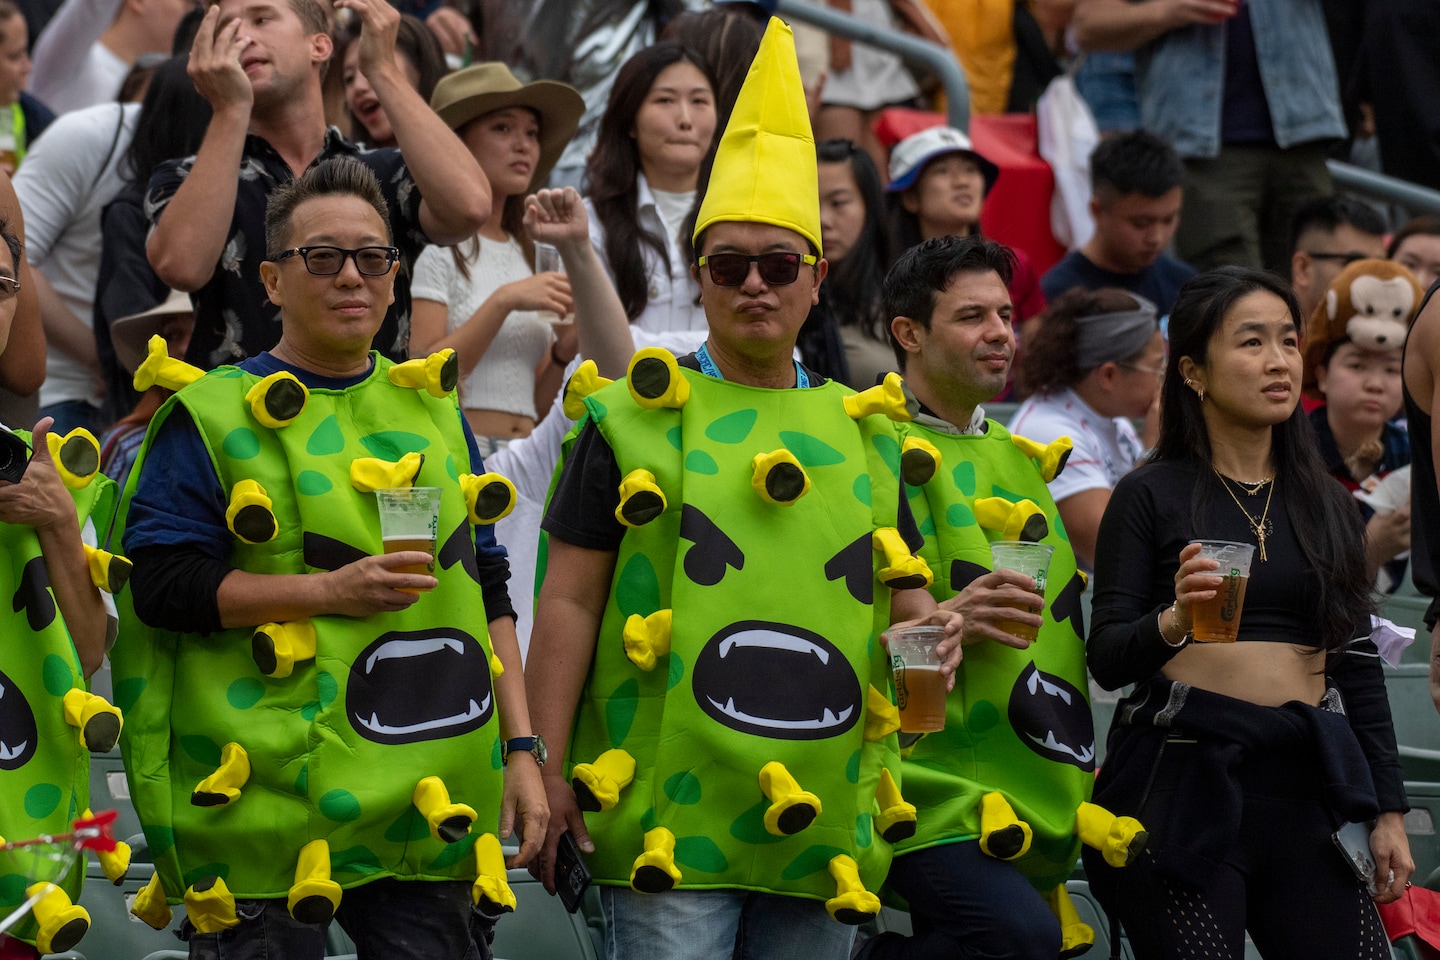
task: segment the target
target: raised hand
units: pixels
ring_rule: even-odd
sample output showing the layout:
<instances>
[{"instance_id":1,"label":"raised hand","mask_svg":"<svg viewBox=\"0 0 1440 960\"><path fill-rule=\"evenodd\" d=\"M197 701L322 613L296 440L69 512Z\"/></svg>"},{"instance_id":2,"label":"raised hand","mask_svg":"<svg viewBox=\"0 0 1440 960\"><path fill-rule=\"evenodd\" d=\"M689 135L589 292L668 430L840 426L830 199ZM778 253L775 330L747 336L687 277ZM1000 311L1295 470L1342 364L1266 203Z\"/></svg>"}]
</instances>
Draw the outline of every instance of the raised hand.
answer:
<instances>
[{"instance_id":1,"label":"raised hand","mask_svg":"<svg viewBox=\"0 0 1440 960\"><path fill-rule=\"evenodd\" d=\"M532 240L552 244L564 254L566 247L576 244L589 242L589 230L587 213L581 197L572 186L561 189L542 189L526 198L524 224Z\"/></svg>"},{"instance_id":2,"label":"raised hand","mask_svg":"<svg viewBox=\"0 0 1440 960\"><path fill-rule=\"evenodd\" d=\"M219 5L213 5L207 11L195 36L186 69L197 90L211 105L213 110L218 113L227 109L242 109L248 112L253 105L253 92L249 78L242 66L242 59L252 40L242 33L242 25L239 17L220 25Z\"/></svg>"},{"instance_id":3,"label":"raised hand","mask_svg":"<svg viewBox=\"0 0 1440 960\"><path fill-rule=\"evenodd\" d=\"M401 18L398 9L385 0L333 0L333 5L337 8L351 9L360 21L362 27L359 39L359 70L374 84L382 70L398 70L395 55L396 42ZM376 93L380 95L380 86L374 86Z\"/></svg>"}]
</instances>

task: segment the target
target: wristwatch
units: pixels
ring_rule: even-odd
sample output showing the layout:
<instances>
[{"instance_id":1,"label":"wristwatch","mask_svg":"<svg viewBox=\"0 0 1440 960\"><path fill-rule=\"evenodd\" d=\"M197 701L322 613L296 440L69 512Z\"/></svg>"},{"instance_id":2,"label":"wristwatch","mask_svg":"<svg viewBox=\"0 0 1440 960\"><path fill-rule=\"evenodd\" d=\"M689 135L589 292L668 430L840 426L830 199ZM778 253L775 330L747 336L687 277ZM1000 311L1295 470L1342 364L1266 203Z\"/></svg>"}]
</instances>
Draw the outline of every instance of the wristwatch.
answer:
<instances>
[{"instance_id":1,"label":"wristwatch","mask_svg":"<svg viewBox=\"0 0 1440 960\"><path fill-rule=\"evenodd\" d=\"M542 736L537 734L532 736L515 738L501 742L502 760L502 766L508 764L508 757L511 752L528 752L533 755L538 765L543 767L549 756Z\"/></svg>"}]
</instances>

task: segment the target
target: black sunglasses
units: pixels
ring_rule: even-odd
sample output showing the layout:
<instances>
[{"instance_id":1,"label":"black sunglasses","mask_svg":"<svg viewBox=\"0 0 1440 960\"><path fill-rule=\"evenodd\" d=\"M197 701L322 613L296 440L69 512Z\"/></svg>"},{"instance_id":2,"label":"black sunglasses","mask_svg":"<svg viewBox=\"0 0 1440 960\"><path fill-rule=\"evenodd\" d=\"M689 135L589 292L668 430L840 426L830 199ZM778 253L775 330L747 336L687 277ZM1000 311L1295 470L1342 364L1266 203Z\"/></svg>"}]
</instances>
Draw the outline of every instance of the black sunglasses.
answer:
<instances>
[{"instance_id":1,"label":"black sunglasses","mask_svg":"<svg viewBox=\"0 0 1440 960\"><path fill-rule=\"evenodd\" d=\"M720 286L738 286L744 283L751 263L757 263L760 275L766 284L774 286L791 284L797 279L799 268L802 263L813 265L817 263L817 257L813 255L784 252L771 252L757 255L747 255L735 253L720 253L698 258L697 266L708 267L711 281Z\"/></svg>"},{"instance_id":2,"label":"black sunglasses","mask_svg":"<svg viewBox=\"0 0 1440 960\"><path fill-rule=\"evenodd\" d=\"M326 245L313 245L286 250L273 259L278 262L297 256L301 256L308 271L315 276L332 276L340 273L347 258L353 258L358 271L362 276L373 277L384 276L399 258L399 249L392 246L369 246L353 249L349 249Z\"/></svg>"}]
</instances>

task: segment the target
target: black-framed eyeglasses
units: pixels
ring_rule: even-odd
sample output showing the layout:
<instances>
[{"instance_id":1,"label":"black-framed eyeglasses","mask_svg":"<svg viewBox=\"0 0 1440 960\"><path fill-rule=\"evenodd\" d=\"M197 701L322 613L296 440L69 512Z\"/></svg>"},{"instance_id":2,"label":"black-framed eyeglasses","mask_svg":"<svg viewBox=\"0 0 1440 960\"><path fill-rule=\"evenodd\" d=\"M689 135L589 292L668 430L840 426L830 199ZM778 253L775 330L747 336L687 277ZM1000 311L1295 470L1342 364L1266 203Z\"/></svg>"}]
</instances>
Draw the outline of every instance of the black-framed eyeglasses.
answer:
<instances>
[{"instance_id":1,"label":"black-framed eyeglasses","mask_svg":"<svg viewBox=\"0 0 1440 960\"><path fill-rule=\"evenodd\" d=\"M17 295L21 287L21 283L16 279L4 276L0 276L0 302L6 301L12 299Z\"/></svg>"},{"instance_id":2,"label":"black-framed eyeglasses","mask_svg":"<svg viewBox=\"0 0 1440 960\"><path fill-rule=\"evenodd\" d=\"M347 258L352 258L360 275L371 277L382 276L389 272L398 259L401 251L395 246L372 246L350 249L327 245L313 245L286 250L274 258L276 263L297 256L302 258L309 273L318 276L332 276L340 273Z\"/></svg>"},{"instance_id":3,"label":"black-framed eyeglasses","mask_svg":"<svg viewBox=\"0 0 1440 960\"><path fill-rule=\"evenodd\" d=\"M755 263L764 282L773 286L786 285L796 281L801 263L815 265L819 259L815 255L786 252L770 252L757 255L748 255L736 253L720 253L698 258L697 266L708 267L711 281L720 286L740 286L749 274L750 263Z\"/></svg>"},{"instance_id":4,"label":"black-framed eyeglasses","mask_svg":"<svg viewBox=\"0 0 1440 960\"><path fill-rule=\"evenodd\" d=\"M1358 261L1370 258L1369 254L1351 251L1343 253L1333 252L1311 251L1306 250L1306 255L1317 260L1329 260L1342 262L1342 266L1348 266Z\"/></svg>"}]
</instances>

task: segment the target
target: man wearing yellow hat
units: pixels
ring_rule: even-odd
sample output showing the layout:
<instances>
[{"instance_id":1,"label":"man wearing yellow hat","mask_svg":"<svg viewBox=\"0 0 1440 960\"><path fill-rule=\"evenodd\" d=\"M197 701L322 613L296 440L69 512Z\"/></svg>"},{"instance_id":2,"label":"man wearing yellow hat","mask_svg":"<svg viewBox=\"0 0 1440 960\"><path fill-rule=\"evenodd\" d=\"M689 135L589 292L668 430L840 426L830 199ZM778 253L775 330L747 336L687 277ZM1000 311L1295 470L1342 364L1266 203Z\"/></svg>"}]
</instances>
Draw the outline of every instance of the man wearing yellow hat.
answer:
<instances>
[{"instance_id":1,"label":"man wearing yellow hat","mask_svg":"<svg viewBox=\"0 0 1440 960\"><path fill-rule=\"evenodd\" d=\"M898 725L882 631L894 620L923 617L946 628L944 674L952 676L959 657L958 616L938 611L925 590L930 570L909 552L918 539L899 485L896 421L908 418L914 404L897 379L859 396L793 361L795 339L823 281L815 151L789 28L773 18L721 141L695 233L696 273L710 330L704 346L680 360L656 348L637 352L625 381L608 384L581 376L569 388L582 421L569 438L543 526L549 545L525 679L534 723L558 758L543 771L553 822L535 873L553 890L557 844L570 832L601 889L610 959L743 955L758 958L848 957L854 926L874 915L893 844L914 832L915 811L898 789Z\"/></svg>"}]
</instances>

